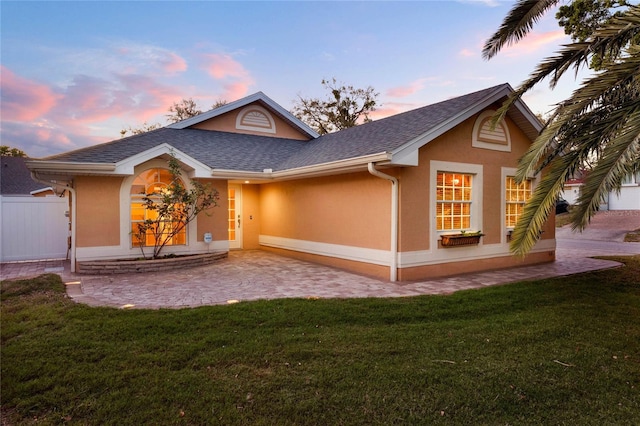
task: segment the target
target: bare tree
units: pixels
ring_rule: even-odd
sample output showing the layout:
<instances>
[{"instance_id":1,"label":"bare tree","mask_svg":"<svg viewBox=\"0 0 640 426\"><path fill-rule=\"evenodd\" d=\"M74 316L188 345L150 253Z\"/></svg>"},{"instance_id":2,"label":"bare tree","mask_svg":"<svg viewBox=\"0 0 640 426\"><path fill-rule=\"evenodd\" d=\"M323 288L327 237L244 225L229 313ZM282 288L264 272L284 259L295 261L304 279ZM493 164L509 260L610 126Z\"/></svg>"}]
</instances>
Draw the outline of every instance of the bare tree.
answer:
<instances>
[{"instance_id":1,"label":"bare tree","mask_svg":"<svg viewBox=\"0 0 640 426\"><path fill-rule=\"evenodd\" d=\"M352 127L365 122L371 121L369 113L376 110L378 93L370 86L364 89L344 84L338 84L337 79L323 80L321 83L329 93L327 99L307 98L300 96L294 105L292 112L295 116L310 126L320 134L325 134Z\"/></svg>"}]
</instances>

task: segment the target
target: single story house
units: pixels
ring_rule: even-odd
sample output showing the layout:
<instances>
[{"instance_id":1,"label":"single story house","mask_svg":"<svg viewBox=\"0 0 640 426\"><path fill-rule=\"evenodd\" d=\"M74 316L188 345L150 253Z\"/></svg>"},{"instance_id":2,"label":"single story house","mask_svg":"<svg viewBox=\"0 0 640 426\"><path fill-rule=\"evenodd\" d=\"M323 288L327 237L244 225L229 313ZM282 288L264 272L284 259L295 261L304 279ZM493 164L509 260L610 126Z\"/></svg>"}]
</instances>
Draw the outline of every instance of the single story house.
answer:
<instances>
[{"instance_id":1,"label":"single story house","mask_svg":"<svg viewBox=\"0 0 640 426\"><path fill-rule=\"evenodd\" d=\"M522 101L515 102L505 120L492 129L488 121L513 90L508 84L503 84L327 135L321 136L261 92L163 128L111 142L28 162L28 166L40 180L68 188L72 197L72 262L139 257L139 249L132 240L131 227L145 216L139 205L140 186L162 181L168 156L173 152L180 162L184 177L210 183L220 192L222 206L213 209L213 215L202 214L189 224L185 235L166 248L166 253L201 253L239 249L263 249L389 280L413 280L551 261L555 260L555 233L553 217L533 250L523 259L509 254L509 235L535 183L535 177L517 186L513 178L519 160L543 126ZM456 240L448 235L468 236L474 232L483 236ZM206 242L205 234L212 234L212 242Z\"/></svg>"}]
</instances>

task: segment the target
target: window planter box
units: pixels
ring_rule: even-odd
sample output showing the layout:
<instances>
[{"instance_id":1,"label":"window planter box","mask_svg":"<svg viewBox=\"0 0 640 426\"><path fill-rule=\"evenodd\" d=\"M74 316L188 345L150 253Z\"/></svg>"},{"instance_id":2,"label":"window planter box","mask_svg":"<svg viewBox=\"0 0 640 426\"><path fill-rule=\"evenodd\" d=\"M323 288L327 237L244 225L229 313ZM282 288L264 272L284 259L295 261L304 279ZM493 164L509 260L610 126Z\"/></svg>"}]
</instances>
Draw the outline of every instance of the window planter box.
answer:
<instances>
[{"instance_id":1,"label":"window planter box","mask_svg":"<svg viewBox=\"0 0 640 426\"><path fill-rule=\"evenodd\" d=\"M472 235L464 234L455 234L451 235L441 235L441 247L454 247L474 245L479 245L480 239L485 234L470 234Z\"/></svg>"}]
</instances>

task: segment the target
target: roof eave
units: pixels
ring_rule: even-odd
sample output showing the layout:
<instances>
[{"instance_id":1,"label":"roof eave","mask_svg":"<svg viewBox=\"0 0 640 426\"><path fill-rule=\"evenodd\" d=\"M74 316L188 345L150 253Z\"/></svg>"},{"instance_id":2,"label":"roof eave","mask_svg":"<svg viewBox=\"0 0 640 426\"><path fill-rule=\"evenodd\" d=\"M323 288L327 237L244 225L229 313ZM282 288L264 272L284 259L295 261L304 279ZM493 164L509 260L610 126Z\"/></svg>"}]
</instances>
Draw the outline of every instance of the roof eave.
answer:
<instances>
[{"instance_id":1,"label":"roof eave","mask_svg":"<svg viewBox=\"0 0 640 426\"><path fill-rule=\"evenodd\" d=\"M319 164L300 167L278 171L272 171L272 169L266 169L262 172L220 169L212 170L212 177L220 179L237 180L247 180L253 183L262 183L315 177L363 171L367 170L367 164L372 162L378 164L388 164L392 158L391 154L387 152L383 152L374 154L340 160Z\"/></svg>"},{"instance_id":2,"label":"roof eave","mask_svg":"<svg viewBox=\"0 0 640 426\"><path fill-rule=\"evenodd\" d=\"M78 174L103 175L113 174L116 169L116 165L113 163L99 163L77 162L48 161L36 160L29 160L24 162L29 170L43 174L51 174L69 176Z\"/></svg>"}]
</instances>

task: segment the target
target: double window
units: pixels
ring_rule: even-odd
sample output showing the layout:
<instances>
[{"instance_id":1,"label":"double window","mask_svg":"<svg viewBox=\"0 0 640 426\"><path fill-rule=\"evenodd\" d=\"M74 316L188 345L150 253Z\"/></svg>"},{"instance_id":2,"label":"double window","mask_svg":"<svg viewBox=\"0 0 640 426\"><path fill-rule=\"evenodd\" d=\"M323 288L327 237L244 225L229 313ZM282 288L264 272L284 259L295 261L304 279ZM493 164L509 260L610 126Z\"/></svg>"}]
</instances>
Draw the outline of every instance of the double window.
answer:
<instances>
[{"instance_id":1,"label":"double window","mask_svg":"<svg viewBox=\"0 0 640 426\"><path fill-rule=\"evenodd\" d=\"M137 247L142 243L143 246L154 246L157 240L169 238L166 245L182 245L186 244L186 226L173 217L169 216L158 219L158 211L146 208L145 197L159 203L163 194L168 190L173 178L169 170L159 168L155 168L146 171L140 174L135 178L130 191L132 247ZM139 225L147 220L151 220L156 222L158 226L155 232L148 230L145 235L139 235ZM182 225L182 229L173 235L172 234Z\"/></svg>"}]
</instances>

